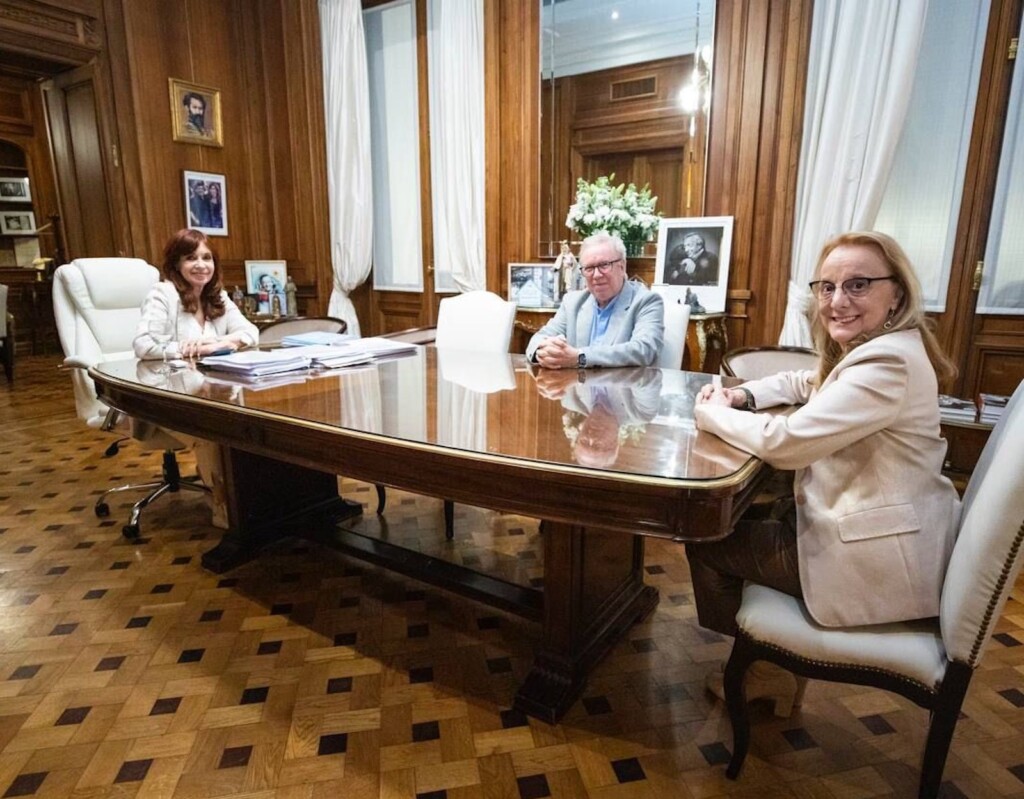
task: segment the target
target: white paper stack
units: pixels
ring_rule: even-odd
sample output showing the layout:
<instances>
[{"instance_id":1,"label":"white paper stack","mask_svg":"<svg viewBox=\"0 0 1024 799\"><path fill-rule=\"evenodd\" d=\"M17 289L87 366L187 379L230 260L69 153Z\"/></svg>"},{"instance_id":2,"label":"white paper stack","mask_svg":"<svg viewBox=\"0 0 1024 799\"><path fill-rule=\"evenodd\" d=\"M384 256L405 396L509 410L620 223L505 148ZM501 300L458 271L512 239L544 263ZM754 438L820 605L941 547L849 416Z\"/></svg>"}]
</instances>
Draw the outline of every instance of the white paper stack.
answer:
<instances>
[{"instance_id":1,"label":"white paper stack","mask_svg":"<svg viewBox=\"0 0 1024 799\"><path fill-rule=\"evenodd\" d=\"M314 367L328 369L355 365L417 351L417 345L385 338L368 337L366 338L353 338L334 344L309 345L278 350L273 352L290 355L299 355L309 358Z\"/></svg>"},{"instance_id":2,"label":"white paper stack","mask_svg":"<svg viewBox=\"0 0 1024 799\"><path fill-rule=\"evenodd\" d=\"M251 378L258 378L269 375L305 369L309 368L311 362L308 357L286 350L260 351L254 349L221 356L206 356L198 362L208 368Z\"/></svg>"},{"instance_id":3,"label":"white paper stack","mask_svg":"<svg viewBox=\"0 0 1024 799\"><path fill-rule=\"evenodd\" d=\"M281 340L281 344L285 347L293 347L319 345L337 346L352 341L353 337L349 334L321 331L309 331L285 336Z\"/></svg>"},{"instance_id":4,"label":"white paper stack","mask_svg":"<svg viewBox=\"0 0 1024 799\"><path fill-rule=\"evenodd\" d=\"M948 395L940 394L938 398L940 414L940 418L945 421L957 421L974 422L977 416L977 407L973 401L954 397Z\"/></svg>"},{"instance_id":5,"label":"white paper stack","mask_svg":"<svg viewBox=\"0 0 1024 799\"><path fill-rule=\"evenodd\" d=\"M275 350L274 352L308 358L312 367L328 369L367 363L373 359L373 355L366 351L351 346L333 345L310 345L299 347L292 347L285 350Z\"/></svg>"}]
</instances>

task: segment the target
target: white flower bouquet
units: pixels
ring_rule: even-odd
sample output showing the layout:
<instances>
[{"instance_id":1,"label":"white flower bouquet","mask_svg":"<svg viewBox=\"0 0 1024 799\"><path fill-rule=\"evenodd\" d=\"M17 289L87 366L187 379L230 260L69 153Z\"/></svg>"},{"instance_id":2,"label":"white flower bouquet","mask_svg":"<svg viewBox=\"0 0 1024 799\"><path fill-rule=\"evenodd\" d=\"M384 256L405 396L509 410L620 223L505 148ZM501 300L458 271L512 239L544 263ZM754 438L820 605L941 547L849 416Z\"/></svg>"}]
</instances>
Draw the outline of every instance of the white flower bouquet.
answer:
<instances>
[{"instance_id":1,"label":"white flower bouquet","mask_svg":"<svg viewBox=\"0 0 1024 799\"><path fill-rule=\"evenodd\" d=\"M603 230L627 242L642 242L650 240L658 229L660 214L655 211L657 197L652 196L648 184L638 190L634 183L613 185L614 174L603 176L590 183L582 178L578 180L575 201L570 207L565 224L582 239Z\"/></svg>"}]
</instances>

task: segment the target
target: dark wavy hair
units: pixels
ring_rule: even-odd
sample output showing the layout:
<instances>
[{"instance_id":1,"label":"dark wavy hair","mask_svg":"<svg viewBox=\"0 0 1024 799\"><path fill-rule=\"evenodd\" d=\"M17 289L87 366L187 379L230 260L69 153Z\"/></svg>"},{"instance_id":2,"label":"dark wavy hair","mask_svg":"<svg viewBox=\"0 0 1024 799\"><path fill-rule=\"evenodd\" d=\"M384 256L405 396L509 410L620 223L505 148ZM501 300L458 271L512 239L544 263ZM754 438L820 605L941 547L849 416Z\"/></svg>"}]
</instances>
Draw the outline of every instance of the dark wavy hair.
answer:
<instances>
[{"instance_id":1,"label":"dark wavy hair","mask_svg":"<svg viewBox=\"0 0 1024 799\"><path fill-rule=\"evenodd\" d=\"M198 303L192 291L192 287L178 269L182 259L195 253L199 246L204 243L210 246L207 237L200 231L186 228L174 233L165 245L161 270L164 278L172 283L178 291L182 307L186 312L195 313L201 304L206 319L215 319L223 315L226 311L222 295L221 272L217 252L210 247L213 257L214 270L212 278L203 288Z\"/></svg>"}]
</instances>

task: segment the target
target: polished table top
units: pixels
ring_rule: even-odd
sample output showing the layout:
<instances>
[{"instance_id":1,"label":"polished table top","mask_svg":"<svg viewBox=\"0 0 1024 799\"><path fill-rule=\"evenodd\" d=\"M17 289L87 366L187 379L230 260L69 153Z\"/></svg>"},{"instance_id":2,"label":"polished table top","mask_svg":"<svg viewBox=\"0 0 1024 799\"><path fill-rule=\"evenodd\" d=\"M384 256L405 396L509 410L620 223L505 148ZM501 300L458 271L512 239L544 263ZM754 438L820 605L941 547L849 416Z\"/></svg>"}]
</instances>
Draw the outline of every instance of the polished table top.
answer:
<instances>
[{"instance_id":1,"label":"polished table top","mask_svg":"<svg viewBox=\"0 0 1024 799\"><path fill-rule=\"evenodd\" d=\"M584 691L588 672L657 604L657 590L644 582L644 535L685 541L726 536L768 476L758 460L693 427L694 394L711 377L671 370L633 369L534 372L521 356L482 354L418 347L413 354L361 367L318 373L295 373L250 384L189 367L164 375L160 363L113 362L91 369L101 400L136 417L217 442L225 448L225 484L231 528L203 558L203 565L219 574L253 557L281 535L302 534L337 550L536 621L542 626L533 665L516 692L514 707L549 722L557 721ZM544 587L525 586L392 541L382 521L377 536L345 523L339 514L364 515L336 495L338 474L455 501L540 518Z\"/></svg>"},{"instance_id":2,"label":"polished table top","mask_svg":"<svg viewBox=\"0 0 1024 799\"><path fill-rule=\"evenodd\" d=\"M101 364L92 371L106 400L125 411L147 418L146 409L122 407L126 398L109 395L120 390L136 395L174 395L181 431L201 436L204 430L188 429L191 417L211 406L234 417L286 421L292 430L314 430L323 435L320 446L333 451L335 442L371 441L438 456L442 466L456 457L511 468L513 477L536 468L574 485L595 479L607 486L633 482L661 488L663 497L682 492L735 495L750 483L761 462L712 435L695 431L692 412L695 393L712 378L708 374L646 368L538 371L521 356L441 350L428 345L409 355L362 366L319 372L295 372L251 382L223 373L189 367L163 374L159 362L124 361ZM687 537L682 525L675 523L656 533ZM166 408L150 420L176 429ZM702 531L698 537L724 535L727 529ZM382 476L381 481L417 490Z\"/></svg>"}]
</instances>

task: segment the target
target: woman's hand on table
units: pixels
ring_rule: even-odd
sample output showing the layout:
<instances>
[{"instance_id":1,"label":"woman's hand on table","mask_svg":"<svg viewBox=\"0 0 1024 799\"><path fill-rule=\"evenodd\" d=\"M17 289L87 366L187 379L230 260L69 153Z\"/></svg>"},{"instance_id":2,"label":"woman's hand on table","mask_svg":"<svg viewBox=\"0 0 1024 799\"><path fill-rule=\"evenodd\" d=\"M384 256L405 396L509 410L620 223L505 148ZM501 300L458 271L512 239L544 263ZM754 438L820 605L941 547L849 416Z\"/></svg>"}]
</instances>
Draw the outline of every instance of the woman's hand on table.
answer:
<instances>
[{"instance_id":1,"label":"woman's hand on table","mask_svg":"<svg viewBox=\"0 0 1024 799\"><path fill-rule=\"evenodd\" d=\"M219 339L192 339L179 342L180 357L184 359L195 359L216 353L234 352L239 349L238 343L232 339L221 338Z\"/></svg>"},{"instance_id":2,"label":"woman's hand on table","mask_svg":"<svg viewBox=\"0 0 1024 799\"><path fill-rule=\"evenodd\" d=\"M731 389L712 384L705 384L698 392L695 399L697 405L705 404L720 405L728 407L741 408L746 405L747 394L739 389Z\"/></svg>"}]
</instances>

